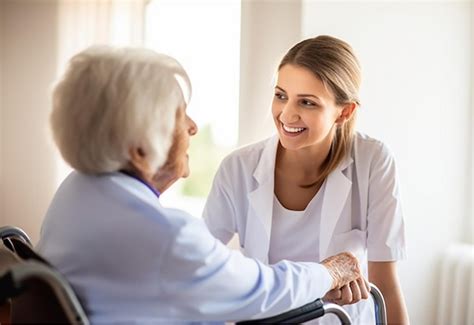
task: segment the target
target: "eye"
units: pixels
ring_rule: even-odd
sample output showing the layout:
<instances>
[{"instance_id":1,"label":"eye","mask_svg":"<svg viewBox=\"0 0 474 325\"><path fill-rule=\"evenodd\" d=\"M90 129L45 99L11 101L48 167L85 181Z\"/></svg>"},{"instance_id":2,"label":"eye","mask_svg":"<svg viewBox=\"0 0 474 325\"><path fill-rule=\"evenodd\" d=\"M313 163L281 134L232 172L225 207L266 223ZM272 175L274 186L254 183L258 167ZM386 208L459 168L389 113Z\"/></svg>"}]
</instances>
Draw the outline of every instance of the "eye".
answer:
<instances>
[{"instance_id":1,"label":"eye","mask_svg":"<svg viewBox=\"0 0 474 325\"><path fill-rule=\"evenodd\" d=\"M303 99L300 101L301 105L302 105L306 107L311 107L318 106L317 104L313 102L306 99Z\"/></svg>"},{"instance_id":2,"label":"eye","mask_svg":"<svg viewBox=\"0 0 474 325\"><path fill-rule=\"evenodd\" d=\"M278 92L276 93L275 94L275 98L277 98L279 100L286 100L287 98L285 94Z\"/></svg>"}]
</instances>

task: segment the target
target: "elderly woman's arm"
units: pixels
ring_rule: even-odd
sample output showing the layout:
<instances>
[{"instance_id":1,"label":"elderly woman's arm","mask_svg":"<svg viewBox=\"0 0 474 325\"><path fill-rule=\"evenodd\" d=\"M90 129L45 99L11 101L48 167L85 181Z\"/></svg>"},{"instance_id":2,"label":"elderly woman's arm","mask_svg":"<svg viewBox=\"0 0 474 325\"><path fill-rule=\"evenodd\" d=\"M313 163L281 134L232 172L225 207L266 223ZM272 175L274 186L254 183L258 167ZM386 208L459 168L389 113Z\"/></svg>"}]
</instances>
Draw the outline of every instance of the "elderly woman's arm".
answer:
<instances>
[{"instance_id":1,"label":"elderly woman's arm","mask_svg":"<svg viewBox=\"0 0 474 325\"><path fill-rule=\"evenodd\" d=\"M178 229L161 263L160 272L162 283L163 296L167 297L166 302L171 309L181 308L176 310L176 314L187 314L191 320L241 320L273 316L287 310L295 308L321 297L331 288L359 276L360 272L356 258L350 254L344 253L339 257L335 258L326 266L314 263L293 263L286 260L272 266L268 266L256 260L245 257L239 252L230 250L209 233L201 219L185 224ZM334 273L343 274L341 278L330 276ZM353 270L345 274L342 270Z\"/></svg>"}]
</instances>

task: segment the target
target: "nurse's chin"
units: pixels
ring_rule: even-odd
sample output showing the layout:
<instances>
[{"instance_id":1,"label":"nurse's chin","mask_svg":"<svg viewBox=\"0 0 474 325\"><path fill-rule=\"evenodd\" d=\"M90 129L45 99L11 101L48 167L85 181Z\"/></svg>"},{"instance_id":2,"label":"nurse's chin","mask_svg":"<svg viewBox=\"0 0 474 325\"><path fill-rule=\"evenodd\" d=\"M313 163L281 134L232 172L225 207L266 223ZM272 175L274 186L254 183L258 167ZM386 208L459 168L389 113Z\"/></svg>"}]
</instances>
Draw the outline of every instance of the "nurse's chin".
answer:
<instances>
[{"instance_id":1,"label":"nurse's chin","mask_svg":"<svg viewBox=\"0 0 474 325\"><path fill-rule=\"evenodd\" d=\"M288 141L285 139L281 137L279 139L280 146L284 148L286 150L295 150L293 151L299 150L307 146L304 145L304 144L299 141L298 142L294 141Z\"/></svg>"}]
</instances>

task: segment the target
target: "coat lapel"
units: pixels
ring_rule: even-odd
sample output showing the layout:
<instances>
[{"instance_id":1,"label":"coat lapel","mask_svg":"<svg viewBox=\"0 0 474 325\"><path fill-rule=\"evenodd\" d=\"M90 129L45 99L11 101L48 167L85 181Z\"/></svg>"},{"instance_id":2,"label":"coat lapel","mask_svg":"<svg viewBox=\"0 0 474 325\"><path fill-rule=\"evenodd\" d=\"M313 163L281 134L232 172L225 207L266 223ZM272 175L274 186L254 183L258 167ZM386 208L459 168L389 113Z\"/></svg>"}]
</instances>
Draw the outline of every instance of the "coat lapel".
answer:
<instances>
[{"instance_id":1,"label":"coat lapel","mask_svg":"<svg viewBox=\"0 0 474 325\"><path fill-rule=\"evenodd\" d=\"M274 175L278 137L274 136L266 143L253 175L254 178L257 183L257 188L248 194L249 208L246 228L245 245L246 255L255 258L268 264L268 257L271 231L273 207L274 185ZM352 157L347 157L328 177L326 181L325 190L321 214L319 255L321 260L326 258L331 239L338 221L351 189L352 181L343 173L353 161Z\"/></svg>"},{"instance_id":2,"label":"coat lapel","mask_svg":"<svg viewBox=\"0 0 474 325\"><path fill-rule=\"evenodd\" d=\"M327 178L321 214L320 235L320 245L319 249L320 261L327 257L328 248L337 223L341 215L342 210L344 206L351 188L352 182L343 172L353 161L351 157L347 157Z\"/></svg>"},{"instance_id":3,"label":"coat lapel","mask_svg":"<svg viewBox=\"0 0 474 325\"><path fill-rule=\"evenodd\" d=\"M278 137L274 136L266 143L254 172L253 176L257 184L257 188L248 194L249 208L246 229L245 248L249 256L256 258L268 264L268 256L270 241L273 207L274 185L274 174L276 153L278 144Z\"/></svg>"}]
</instances>

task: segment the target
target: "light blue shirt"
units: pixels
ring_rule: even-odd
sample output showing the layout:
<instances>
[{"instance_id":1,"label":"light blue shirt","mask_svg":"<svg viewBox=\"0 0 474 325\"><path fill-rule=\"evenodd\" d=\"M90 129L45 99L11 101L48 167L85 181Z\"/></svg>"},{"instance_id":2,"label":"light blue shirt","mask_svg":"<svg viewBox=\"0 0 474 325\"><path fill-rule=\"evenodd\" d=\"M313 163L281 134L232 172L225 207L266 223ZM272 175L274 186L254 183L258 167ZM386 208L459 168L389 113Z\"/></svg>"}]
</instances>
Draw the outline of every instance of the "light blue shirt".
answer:
<instances>
[{"instance_id":1,"label":"light blue shirt","mask_svg":"<svg viewBox=\"0 0 474 325\"><path fill-rule=\"evenodd\" d=\"M120 173L114 173L95 176L72 172L59 188L46 215L37 249L49 261L67 278L77 294L92 323L180 323L233 321L269 317L302 305L323 296L330 288L332 280L326 268L317 263L294 263L285 261L269 266L229 249L211 235L203 221L180 210L164 208L152 191L136 179Z\"/></svg>"}]
</instances>

